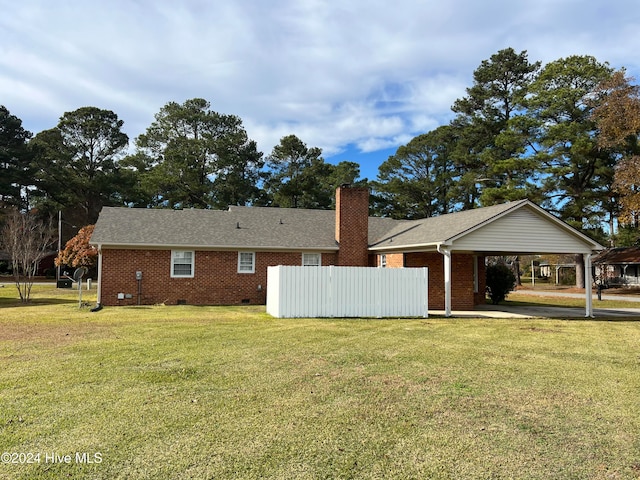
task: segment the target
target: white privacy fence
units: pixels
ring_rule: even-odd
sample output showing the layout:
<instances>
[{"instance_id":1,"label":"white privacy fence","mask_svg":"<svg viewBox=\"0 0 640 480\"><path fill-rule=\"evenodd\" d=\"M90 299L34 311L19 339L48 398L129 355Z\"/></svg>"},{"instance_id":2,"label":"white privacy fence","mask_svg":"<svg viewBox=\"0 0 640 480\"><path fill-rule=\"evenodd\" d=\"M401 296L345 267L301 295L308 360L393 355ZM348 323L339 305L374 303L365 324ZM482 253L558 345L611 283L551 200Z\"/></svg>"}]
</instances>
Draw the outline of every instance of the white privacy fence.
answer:
<instances>
[{"instance_id":1,"label":"white privacy fence","mask_svg":"<svg viewBox=\"0 0 640 480\"><path fill-rule=\"evenodd\" d=\"M385 268L351 267L321 267L275 266L268 267L267 286L267 313L275 317L284 318L307 317L428 317L428 268L391 269Z\"/></svg>"}]
</instances>

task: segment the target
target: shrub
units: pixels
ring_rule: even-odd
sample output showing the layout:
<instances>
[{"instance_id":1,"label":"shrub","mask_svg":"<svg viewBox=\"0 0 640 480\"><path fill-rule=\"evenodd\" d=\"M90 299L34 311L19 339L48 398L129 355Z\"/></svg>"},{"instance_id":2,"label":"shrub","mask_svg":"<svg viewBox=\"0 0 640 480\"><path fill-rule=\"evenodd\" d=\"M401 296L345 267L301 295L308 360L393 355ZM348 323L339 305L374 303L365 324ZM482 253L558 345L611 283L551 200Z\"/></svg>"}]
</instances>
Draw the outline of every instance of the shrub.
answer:
<instances>
[{"instance_id":1,"label":"shrub","mask_svg":"<svg viewBox=\"0 0 640 480\"><path fill-rule=\"evenodd\" d=\"M487 266L486 271L486 283L489 296L493 304L495 305L504 300L509 292L515 288L516 279L511 269L506 264L497 264Z\"/></svg>"}]
</instances>

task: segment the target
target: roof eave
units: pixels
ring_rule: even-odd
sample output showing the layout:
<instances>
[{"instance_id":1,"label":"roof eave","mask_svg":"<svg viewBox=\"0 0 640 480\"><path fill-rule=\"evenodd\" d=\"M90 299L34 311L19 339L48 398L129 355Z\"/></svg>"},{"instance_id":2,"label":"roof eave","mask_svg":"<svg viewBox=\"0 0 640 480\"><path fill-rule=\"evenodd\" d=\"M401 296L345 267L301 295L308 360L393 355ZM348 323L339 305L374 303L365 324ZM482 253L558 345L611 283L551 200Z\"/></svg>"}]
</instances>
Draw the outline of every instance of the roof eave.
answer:
<instances>
[{"instance_id":1,"label":"roof eave","mask_svg":"<svg viewBox=\"0 0 640 480\"><path fill-rule=\"evenodd\" d=\"M189 249L200 250L231 251L244 250L269 251L338 251L340 247L336 246L280 246L248 245L244 246L236 245L200 245L178 244L160 244L138 243L112 243L101 241L103 242L91 242L92 245L100 245L102 249L152 249L156 250L163 249Z\"/></svg>"},{"instance_id":2,"label":"roof eave","mask_svg":"<svg viewBox=\"0 0 640 480\"><path fill-rule=\"evenodd\" d=\"M404 252L427 251L436 251L438 245L444 244L446 242L432 242L421 244L398 244L394 245L387 241L385 245L378 245L369 247L369 251L374 252L391 252L400 251Z\"/></svg>"}]
</instances>

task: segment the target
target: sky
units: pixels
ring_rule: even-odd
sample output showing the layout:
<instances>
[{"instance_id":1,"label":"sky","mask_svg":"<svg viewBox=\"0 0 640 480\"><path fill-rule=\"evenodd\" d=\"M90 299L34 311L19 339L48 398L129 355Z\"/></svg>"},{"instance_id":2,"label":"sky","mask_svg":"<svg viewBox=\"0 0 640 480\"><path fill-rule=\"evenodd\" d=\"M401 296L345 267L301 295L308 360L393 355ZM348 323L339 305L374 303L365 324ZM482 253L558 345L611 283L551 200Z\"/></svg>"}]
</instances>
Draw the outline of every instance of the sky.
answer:
<instances>
[{"instance_id":1,"label":"sky","mask_svg":"<svg viewBox=\"0 0 640 480\"><path fill-rule=\"evenodd\" d=\"M133 150L135 138L147 129L163 105L198 97L210 101L212 111L240 116L250 138L266 156L283 136L294 134L310 147L320 147L327 162L353 161L361 165L361 177L376 178L379 165L413 138L452 120L451 105L473 84L473 70L497 51L511 47L518 53L526 50L530 61L550 62L572 55L591 55L640 79L640 10L636 0L383 0L171 0L0 0L0 102L34 134L56 126L62 114L87 105L114 111L123 122Z\"/></svg>"}]
</instances>

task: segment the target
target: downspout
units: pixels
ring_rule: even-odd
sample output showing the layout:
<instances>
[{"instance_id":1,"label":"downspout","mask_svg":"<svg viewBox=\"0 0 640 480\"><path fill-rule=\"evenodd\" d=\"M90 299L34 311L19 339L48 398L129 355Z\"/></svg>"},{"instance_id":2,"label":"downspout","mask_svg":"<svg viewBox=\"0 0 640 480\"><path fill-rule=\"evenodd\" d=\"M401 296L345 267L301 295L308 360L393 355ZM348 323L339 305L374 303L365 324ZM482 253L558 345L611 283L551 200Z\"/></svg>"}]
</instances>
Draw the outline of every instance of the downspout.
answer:
<instances>
[{"instance_id":1,"label":"downspout","mask_svg":"<svg viewBox=\"0 0 640 480\"><path fill-rule=\"evenodd\" d=\"M592 277L591 260L592 254L583 254L584 261L585 275L584 274L585 282L585 318L593 318L592 295Z\"/></svg>"},{"instance_id":2,"label":"downspout","mask_svg":"<svg viewBox=\"0 0 640 480\"><path fill-rule=\"evenodd\" d=\"M447 248L443 247L443 243L437 243L437 250L444 258L444 276L445 298L445 316L450 318L451 314L452 295L451 290L451 251Z\"/></svg>"},{"instance_id":3,"label":"downspout","mask_svg":"<svg viewBox=\"0 0 640 480\"><path fill-rule=\"evenodd\" d=\"M90 312L94 312L98 311L102 309L101 297L102 279L102 252L101 245L98 245L98 268L97 266L98 272L97 299L96 306Z\"/></svg>"}]
</instances>

